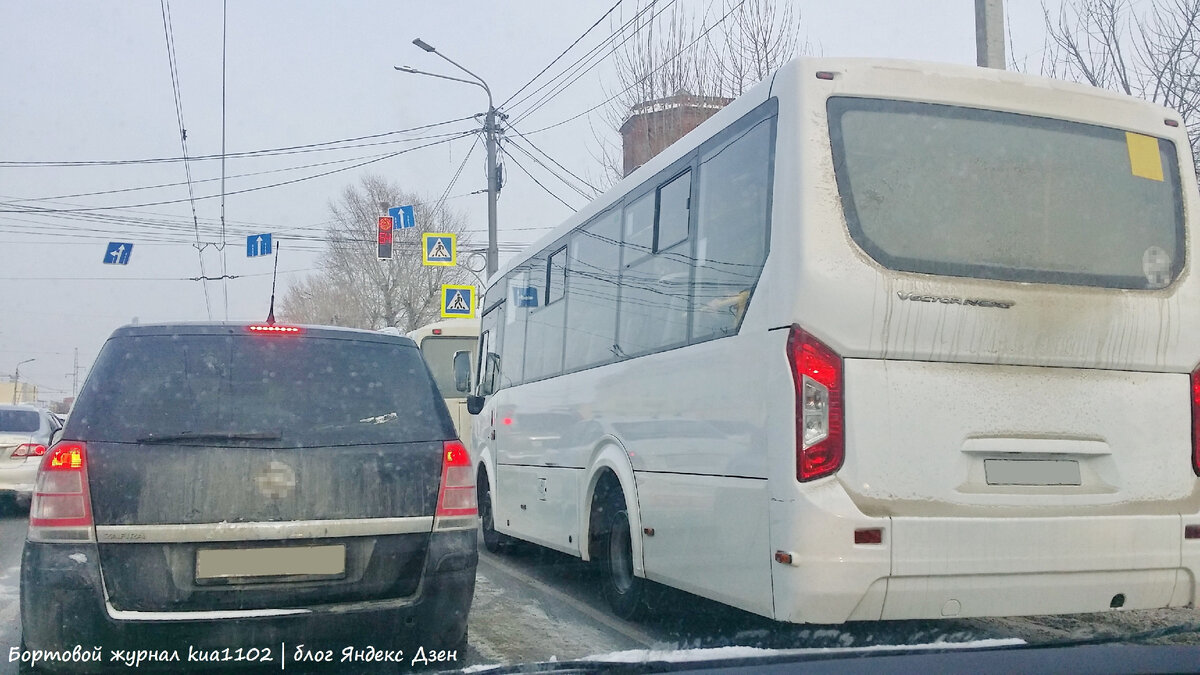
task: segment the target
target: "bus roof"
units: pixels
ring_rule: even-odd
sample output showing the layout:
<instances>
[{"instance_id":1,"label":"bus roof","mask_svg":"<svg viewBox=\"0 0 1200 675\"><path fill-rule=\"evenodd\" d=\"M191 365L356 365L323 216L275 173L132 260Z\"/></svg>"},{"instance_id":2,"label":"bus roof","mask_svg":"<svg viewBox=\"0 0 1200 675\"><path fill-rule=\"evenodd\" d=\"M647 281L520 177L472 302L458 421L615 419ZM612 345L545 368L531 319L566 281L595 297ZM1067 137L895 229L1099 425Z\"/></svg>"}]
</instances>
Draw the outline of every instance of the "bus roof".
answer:
<instances>
[{"instance_id":1,"label":"bus roof","mask_svg":"<svg viewBox=\"0 0 1200 675\"><path fill-rule=\"evenodd\" d=\"M444 336L467 337L478 337L480 330L480 319L447 319L427 324L409 332L407 336L419 343L420 339L434 334L437 329Z\"/></svg>"}]
</instances>

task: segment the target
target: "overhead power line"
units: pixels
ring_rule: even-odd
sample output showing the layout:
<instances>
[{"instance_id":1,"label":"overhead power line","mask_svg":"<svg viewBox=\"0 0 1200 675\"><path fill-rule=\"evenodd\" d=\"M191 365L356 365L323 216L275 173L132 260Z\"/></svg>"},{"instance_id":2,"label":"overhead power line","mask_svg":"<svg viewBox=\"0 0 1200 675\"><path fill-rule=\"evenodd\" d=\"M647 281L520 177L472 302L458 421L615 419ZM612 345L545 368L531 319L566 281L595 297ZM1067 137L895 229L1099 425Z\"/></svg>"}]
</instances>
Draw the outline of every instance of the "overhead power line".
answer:
<instances>
[{"instance_id":1,"label":"overhead power line","mask_svg":"<svg viewBox=\"0 0 1200 675\"><path fill-rule=\"evenodd\" d=\"M225 204L226 190L226 96L226 51L227 29L227 0L222 1L222 39L221 62L222 67L221 90L221 149L220 172L221 181L220 186L221 195L220 210L221 243L220 247L223 282L224 310L225 320L229 319L228 300L226 234Z\"/></svg>"},{"instance_id":2,"label":"overhead power line","mask_svg":"<svg viewBox=\"0 0 1200 675\"><path fill-rule=\"evenodd\" d=\"M517 129L510 124L509 128L529 146L576 180L591 189L593 194L587 198L591 199L601 192L601 190L573 172L559 162L535 144Z\"/></svg>"},{"instance_id":3,"label":"overhead power line","mask_svg":"<svg viewBox=\"0 0 1200 675\"><path fill-rule=\"evenodd\" d=\"M195 234L195 242L201 277L206 276L204 256L195 200L195 195L187 149L187 133L184 121L181 99L181 92L170 17L169 4L166 0L160 0L160 6L163 22L164 35L171 81L183 163ZM202 283L205 305L208 319L212 321L212 310L210 294L206 283Z\"/></svg>"},{"instance_id":4,"label":"overhead power line","mask_svg":"<svg viewBox=\"0 0 1200 675\"><path fill-rule=\"evenodd\" d=\"M530 178L536 184L551 196L557 200L573 212L577 209L561 198L542 183L527 170L513 155L509 154L508 156L518 168Z\"/></svg>"},{"instance_id":5,"label":"overhead power line","mask_svg":"<svg viewBox=\"0 0 1200 675\"><path fill-rule=\"evenodd\" d=\"M129 192L176 187L186 185L186 181L175 182L79 193L32 198L16 197L9 197L12 202L29 202L54 201L81 197L96 196ZM389 153L380 153L359 156L267 170L231 175L226 179L234 179L306 169L384 157ZM220 177L195 179L191 182L195 184L221 181ZM406 139L404 141L422 140L430 137Z\"/></svg>"},{"instance_id":6,"label":"overhead power line","mask_svg":"<svg viewBox=\"0 0 1200 675\"><path fill-rule=\"evenodd\" d=\"M586 30L546 66L523 85L499 106L502 108L509 102L527 88L543 74L547 71L573 48L606 18L621 5L624 0L619 0L611 7Z\"/></svg>"},{"instance_id":7,"label":"overhead power line","mask_svg":"<svg viewBox=\"0 0 1200 675\"><path fill-rule=\"evenodd\" d=\"M202 280L201 277L132 277L118 276L96 277L36 277L23 276L19 277L0 277L0 281L37 281L41 282L50 281L158 281L192 282ZM257 273L234 275L229 275L228 278L233 279L252 277L270 276L272 272ZM287 274L314 271L318 268L300 268L302 269L283 270L278 274ZM212 281L222 277L212 277Z\"/></svg>"},{"instance_id":8,"label":"overhead power line","mask_svg":"<svg viewBox=\"0 0 1200 675\"><path fill-rule=\"evenodd\" d=\"M530 92L513 104L513 108L517 108L547 89L551 89L550 93L559 92L564 88L560 86L565 82L568 86L611 55L641 29L633 31L618 44L608 47L628 31L630 27L638 23L647 12L652 12L657 0L653 0L640 10L629 20L616 29L604 40L593 47L558 74ZM647 25L678 0L670 0L659 12L653 13ZM517 117L518 121L529 111L522 111ZM546 100L544 95L539 101ZM574 78L567 82L567 78Z\"/></svg>"},{"instance_id":9,"label":"overhead power line","mask_svg":"<svg viewBox=\"0 0 1200 675\"><path fill-rule=\"evenodd\" d=\"M561 126L584 116L609 103L638 85L640 82L634 82L624 89L595 105L573 116L559 122L528 132L525 136L531 136ZM729 10L729 11L713 24L706 29L695 39L670 58L664 59L663 63L648 73L647 76L652 75L673 61L677 57L685 52L706 36L710 32L726 20L747 1L741 0ZM520 121L524 118L520 117L515 121Z\"/></svg>"},{"instance_id":10,"label":"overhead power line","mask_svg":"<svg viewBox=\"0 0 1200 675\"><path fill-rule=\"evenodd\" d=\"M220 154L196 155L185 158L190 162L214 160L219 160L223 157L231 159L296 154L306 152L336 150L400 143L429 138L457 136L457 132L440 135L352 145L345 144L402 134L472 120L473 116L466 117L397 130L356 137L306 144ZM51 168L132 165L179 162L184 161L185 157L158 157L150 158L111 160L60 160L36 161L0 160L0 168L46 167Z\"/></svg>"},{"instance_id":11,"label":"overhead power line","mask_svg":"<svg viewBox=\"0 0 1200 675\"><path fill-rule=\"evenodd\" d=\"M477 132L473 130L457 134L453 137L440 140L386 154L380 157L344 167L285 181L228 192L228 195L241 194L280 187L351 170L418 150L442 144ZM180 203L190 201L186 199L174 199L134 204L70 208L52 208L30 207L13 209L9 208L0 209L0 213L65 213L138 208ZM196 199L211 199L220 197L220 193L196 197Z\"/></svg>"},{"instance_id":12,"label":"overhead power line","mask_svg":"<svg viewBox=\"0 0 1200 675\"><path fill-rule=\"evenodd\" d=\"M581 189L545 164L542 160L518 144L510 142L509 147L514 148L533 161L569 188L578 194L586 200L591 200L593 196Z\"/></svg>"},{"instance_id":13,"label":"overhead power line","mask_svg":"<svg viewBox=\"0 0 1200 675\"><path fill-rule=\"evenodd\" d=\"M474 142L464 156L457 170L448 184L439 197L433 209L434 214L438 211L447 199L449 193L457 182L463 172L468 161L475 148L479 144L480 137L477 135Z\"/></svg>"}]
</instances>

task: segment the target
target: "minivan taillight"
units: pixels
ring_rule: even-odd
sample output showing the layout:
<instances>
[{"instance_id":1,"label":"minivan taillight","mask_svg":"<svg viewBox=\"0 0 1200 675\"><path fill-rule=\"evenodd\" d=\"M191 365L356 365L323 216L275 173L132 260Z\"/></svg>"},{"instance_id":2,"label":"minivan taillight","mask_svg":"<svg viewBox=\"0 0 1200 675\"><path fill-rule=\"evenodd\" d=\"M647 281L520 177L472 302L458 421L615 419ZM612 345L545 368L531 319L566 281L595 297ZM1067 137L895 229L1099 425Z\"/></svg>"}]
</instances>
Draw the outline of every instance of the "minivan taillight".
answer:
<instances>
[{"instance_id":1,"label":"minivan taillight","mask_svg":"<svg viewBox=\"0 0 1200 675\"><path fill-rule=\"evenodd\" d=\"M50 448L43 457L38 473L30 509L29 538L35 541L91 541L93 524L88 487L85 444L78 442L62 441Z\"/></svg>"},{"instance_id":2,"label":"minivan taillight","mask_svg":"<svg viewBox=\"0 0 1200 675\"><path fill-rule=\"evenodd\" d=\"M843 361L834 351L797 326L793 326L790 331L787 348L795 385L796 405L796 476L798 481L809 481L832 474L840 468L844 459L844 404Z\"/></svg>"},{"instance_id":3,"label":"minivan taillight","mask_svg":"<svg viewBox=\"0 0 1200 675\"><path fill-rule=\"evenodd\" d=\"M463 444L457 440L443 442L442 474L434 525L434 530L455 529L462 527L474 527L478 512L477 508L476 491L473 466L468 452Z\"/></svg>"},{"instance_id":4,"label":"minivan taillight","mask_svg":"<svg viewBox=\"0 0 1200 675\"><path fill-rule=\"evenodd\" d=\"M1194 473L1200 477L1200 365L1191 373L1191 399L1192 421L1192 461Z\"/></svg>"}]
</instances>

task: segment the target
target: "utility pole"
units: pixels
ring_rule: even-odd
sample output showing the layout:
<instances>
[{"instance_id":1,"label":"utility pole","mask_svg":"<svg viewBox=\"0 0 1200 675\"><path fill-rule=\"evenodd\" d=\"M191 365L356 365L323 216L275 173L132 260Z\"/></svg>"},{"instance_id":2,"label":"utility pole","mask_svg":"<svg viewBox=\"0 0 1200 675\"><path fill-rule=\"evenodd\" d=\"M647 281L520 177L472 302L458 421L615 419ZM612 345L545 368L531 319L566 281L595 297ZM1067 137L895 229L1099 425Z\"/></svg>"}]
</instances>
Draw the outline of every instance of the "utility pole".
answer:
<instances>
[{"instance_id":1,"label":"utility pole","mask_svg":"<svg viewBox=\"0 0 1200 675\"><path fill-rule=\"evenodd\" d=\"M74 348L73 382L72 393L72 400L77 396L79 365L78 360L78 348Z\"/></svg>"},{"instance_id":2,"label":"utility pole","mask_svg":"<svg viewBox=\"0 0 1200 675\"><path fill-rule=\"evenodd\" d=\"M498 131L497 117L504 117L495 109L490 89L483 79L451 59L423 40L416 38L411 42L425 52L433 53L473 78L469 80L417 70L409 66L395 66L395 70L412 74L423 75L475 85L484 89L488 97L488 109L484 123L487 142L488 215L488 230L489 236L487 256L487 273L489 277L495 274L498 268L497 197L501 188L497 172L496 147Z\"/></svg>"},{"instance_id":3,"label":"utility pole","mask_svg":"<svg viewBox=\"0 0 1200 675\"><path fill-rule=\"evenodd\" d=\"M496 111L492 104L489 91L489 107L485 120L485 127L487 155L488 201L488 238L487 263L487 274L489 278L495 274L498 268L497 200L499 188L497 171L496 150Z\"/></svg>"},{"instance_id":4,"label":"utility pole","mask_svg":"<svg viewBox=\"0 0 1200 675\"><path fill-rule=\"evenodd\" d=\"M975 0L977 59L977 66L1004 70L1006 66L1004 46L1004 33L1003 0Z\"/></svg>"},{"instance_id":5,"label":"utility pole","mask_svg":"<svg viewBox=\"0 0 1200 675\"><path fill-rule=\"evenodd\" d=\"M37 359L31 358L18 363L15 370L13 385L14 386L12 403L15 405L19 402L18 400L20 388L19 383L20 383L19 376L20 366L26 363L35 361Z\"/></svg>"}]
</instances>

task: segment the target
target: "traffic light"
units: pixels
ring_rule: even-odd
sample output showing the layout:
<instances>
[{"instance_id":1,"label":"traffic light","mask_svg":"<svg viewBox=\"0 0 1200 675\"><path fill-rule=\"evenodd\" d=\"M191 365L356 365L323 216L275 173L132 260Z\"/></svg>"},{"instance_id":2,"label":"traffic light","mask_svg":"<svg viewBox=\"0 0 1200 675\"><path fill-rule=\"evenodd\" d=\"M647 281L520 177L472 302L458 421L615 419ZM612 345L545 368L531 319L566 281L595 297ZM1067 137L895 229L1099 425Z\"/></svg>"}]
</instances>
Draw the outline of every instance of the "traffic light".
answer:
<instances>
[{"instance_id":1,"label":"traffic light","mask_svg":"<svg viewBox=\"0 0 1200 675\"><path fill-rule=\"evenodd\" d=\"M394 220L391 216L378 217L378 258L381 260L390 260L392 256L392 247Z\"/></svg>"}]
</instances>

